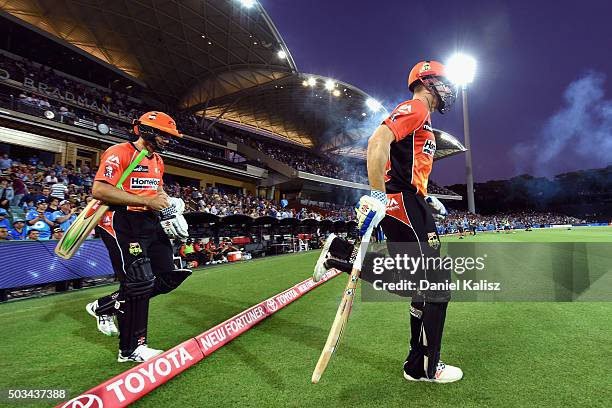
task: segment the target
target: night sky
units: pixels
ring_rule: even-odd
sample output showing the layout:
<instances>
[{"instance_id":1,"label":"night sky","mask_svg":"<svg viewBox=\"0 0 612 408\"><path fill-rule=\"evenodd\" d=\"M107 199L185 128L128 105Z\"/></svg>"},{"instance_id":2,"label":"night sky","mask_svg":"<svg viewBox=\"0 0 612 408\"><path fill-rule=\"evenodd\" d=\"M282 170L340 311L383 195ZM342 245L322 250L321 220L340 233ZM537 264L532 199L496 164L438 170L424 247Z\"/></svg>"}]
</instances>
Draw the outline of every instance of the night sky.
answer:
<instances>
[{"instance_id":1,"label":"night sky","mask_svg":"<svg viewBox=\"0 0 612 408\"><path fill-rule=\"evenodd\" d=\"M409 70L418 60L431 59L443 61L458 49L475 56L479 64L476 78L468 93L475 181L506 178L523 173L548 176L571 170L601 167L612 164L612 2L603 0L573 1L426 1L390 0L375 1L323 0L298 1L280 0L260 0L287 44L301 72L325 75L353 84L381 101L389 111L400 101L411 97L405 83ZM437 162L432 177L442 185L464 182L464 155ZM463 139L462 109L459 99L452 112L443 116L437 113L433 115L433 125Z\"/></svg>"}]
</instances>

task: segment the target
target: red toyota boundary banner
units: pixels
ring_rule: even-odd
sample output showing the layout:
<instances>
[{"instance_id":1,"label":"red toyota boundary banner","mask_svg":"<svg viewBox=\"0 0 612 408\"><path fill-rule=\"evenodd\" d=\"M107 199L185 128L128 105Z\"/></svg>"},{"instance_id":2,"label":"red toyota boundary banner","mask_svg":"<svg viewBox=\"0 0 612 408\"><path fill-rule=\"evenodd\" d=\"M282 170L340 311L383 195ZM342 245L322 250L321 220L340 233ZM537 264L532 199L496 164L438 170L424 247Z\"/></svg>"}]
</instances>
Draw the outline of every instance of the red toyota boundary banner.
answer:
<instances>
[{"instance_id":1,"label":"red toyota boundary banner","mask_svg":"<svg viewBox=\"0 0 612 408\"><path fill-rule=\"evenodd\" d=\"M151 360L140 364L118 375L72 399L57 406L63 408L111 408L124 407L134 402L164 383L199 362L219 348L225 345L263 320L299 298L304 294L342 273L331 269L319 282L314 282L309 278L278 294L257 304L195 337L188 340L176 346Z\"/></svg>"}]
</instances>

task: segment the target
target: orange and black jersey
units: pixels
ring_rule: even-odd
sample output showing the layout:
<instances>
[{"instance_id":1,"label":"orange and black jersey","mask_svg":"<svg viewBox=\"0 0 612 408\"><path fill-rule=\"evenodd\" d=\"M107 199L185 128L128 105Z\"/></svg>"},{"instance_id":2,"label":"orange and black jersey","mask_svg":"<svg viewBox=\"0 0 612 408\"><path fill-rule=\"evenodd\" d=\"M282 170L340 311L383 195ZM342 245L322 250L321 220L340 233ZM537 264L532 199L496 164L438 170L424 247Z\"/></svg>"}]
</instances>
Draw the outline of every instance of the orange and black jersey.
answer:
<instances>
[{"instance_id":1,"label":"orange and black jersey","mask_svg":"<svg viewBox=\"0 0 612 408\"><path fill-rule=\"evenodd\" d=\"M122 184L123 191L142 196L154 196L163 184L164 165L162 159L157 153L153 153L140 162ZM116 186L126 168L130 165L139 153L137 148L132 142L125 142L108 148L103 154L101 160L100 165L95 178L96 181L103 181ZM127 210L134 211L146 211L147 207L134 207L130 206Z\"/></svg>"},{"instance_id":2,"label":"orange and black jersey","mask_svg":"<svg viewBox=\"0 0 612 408\"><path fill-rule=\"evenodd\" d=\"M398 105L387 119L382 123L389 127L395 136L395 140L390 146L390 158L386 165L385 180L387 191L398 192L409 191L423 196L427 195L428 178L431 172L436 146L435 138L431 124L430 113L424 103L419 100L409 100Z\"/></svg>"}]
</instances>

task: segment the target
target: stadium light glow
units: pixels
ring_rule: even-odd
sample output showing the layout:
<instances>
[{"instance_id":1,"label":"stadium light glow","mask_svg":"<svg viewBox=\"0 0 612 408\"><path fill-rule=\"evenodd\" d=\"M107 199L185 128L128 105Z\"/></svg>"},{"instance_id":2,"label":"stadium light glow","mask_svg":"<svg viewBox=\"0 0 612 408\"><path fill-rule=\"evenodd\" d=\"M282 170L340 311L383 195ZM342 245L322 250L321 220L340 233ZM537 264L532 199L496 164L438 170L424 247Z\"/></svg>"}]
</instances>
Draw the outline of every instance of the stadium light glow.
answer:
<instances>
[{"instance_id":1,"label":"stadium light glow","mask_svg":"<svg viewBox=\"0 0 612 408\"><path fill-rule=\"evenodd\" d=\"M370 110L374 112L378 112L382 107L381 103L376 100L372 98L368 98L365 103L366 103L366 105Z\"/></svg>"},{"instance_id":2,"label":"stadium light glow","mask_svg":"<svg viewBox=\"0 0 612 408\"><path fill-rule=\"evenodd\" d=\"M279 50L277 53L278 58L283 59L285 59L287 56L286 52L283 50Z\"/></svg>"},{"instance_id":3,"label":"stadium light glow","mask_svg":"<svg viewBox=\"0 0 612 408\"><path fill-rule=\"evenodd\" d=\"M310 85L309 84L307 80L303 80L305 81L302 81L302 85L306 87Z\"/></svg>"},{"instance_id":4,"label":"stadium light glow","mask_svg":"<svg viewBox=\"0 0 612 408\"><path fill-rule=\"evenodd\" d=\"M313 77L309 77L311 78L308 78L307 82L308 86L314 87L316 84L316 79Z\"/></svg>"},{"instance_id":5,"label":"stadium light glow","mask_svg":"<svg viewBox=\"0 0 612 408\"><path fill-rule=\"evenodd\" d=\"M330 79L328 79L325 83L325 89L332 91L335 87L336 85L334 81Z\"/></svg>"},{"instance_id":6,"label":"stadium light glow","mask_svg":"<svg viewBox=\"0 0 612 408\"><path fill-rule=\"evenodd\" d=\"M454 54L448 61L446 66L448 79L460 86L465 86L473 81L476 69L476 61L473 57L463 54Z\"/></svg>"},{"instance_id":7,"label":"stadium light glow","mask_svg":"<svg viewBox=\"0 0 612 408\"><path fill-rule=\"evenodd\" d=\"M340 96L341 92L337 89L334 89L332 93L333 95L337 97Z\"/></svg>"},{"instance_id":8,"label":"stadium light glow","mask_svg":"<svg viewBox=\"0 0 612 408\"><path fill-rule=\"evenodd\" d=\"M241 5L247 8L250 8L255 5L255 0L240 0L238 1L242 4Z\"/></svg>"}]
</instances>

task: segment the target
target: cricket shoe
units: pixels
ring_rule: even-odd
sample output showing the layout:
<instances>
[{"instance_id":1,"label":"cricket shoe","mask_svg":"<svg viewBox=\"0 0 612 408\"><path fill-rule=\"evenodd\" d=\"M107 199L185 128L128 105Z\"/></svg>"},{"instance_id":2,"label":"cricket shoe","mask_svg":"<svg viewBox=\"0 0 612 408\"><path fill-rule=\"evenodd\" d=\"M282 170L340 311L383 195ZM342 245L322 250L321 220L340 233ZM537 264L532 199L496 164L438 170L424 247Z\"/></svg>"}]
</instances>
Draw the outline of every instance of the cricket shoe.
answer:
<instances>
[{"instance_id":1,"label":"cricket shoe","mask_svg":"<svg viewBox=\"0 0 612 408\"><path fill-rule=\"evenodd\" d=\"M316 282L320 281L327 272L327 268L324 264L328 257L329 250L332 242L335 238L335 234L331 233L326 240L324 244L318 259L315 265L313 276L313 281Z\"/></svg>"},{"instance_id":2,"label":"cricket shoe","mask_svg":"<svg viewBox=\"0 0 612 408\"><path fill-rule=\"evenodd\" d=\"M118 356L118 362L138 362L138 363L147 361L163 353L163 350L152 349L145 344L139 346L127 357L122 355L121 351L119 351Z\"/></svg>"},{"instance_id":3,"label":"cricket shoe","mask_svg":"<svg viewBox=\"0 0 612 408\"><path fill-rule=\"evenodd\" d=\"M116 326L112 315L102 315L98 316L95 311L98 307L97 299L96 301L89 303L86 307L86 311L92 316L96 318L97 322L97 327L100 332L107 336L118 336L119 332Z\"/></svg>"},{"instance_id":4,"label":"cricket shoe","mask_svg":"<svg viewBox=\"0 0 612 408\"><path fill-rule=\"evenodd\" d=\"M453 366L447 365L440 361L437 366L436 372L434 378L427 378L425 377L415 378L411 376L404 371L404 379L411 381L422 381L436 383L451 383L462 379L463 373L461 369L457 367Z\"/></svg>"}]
</instances>

